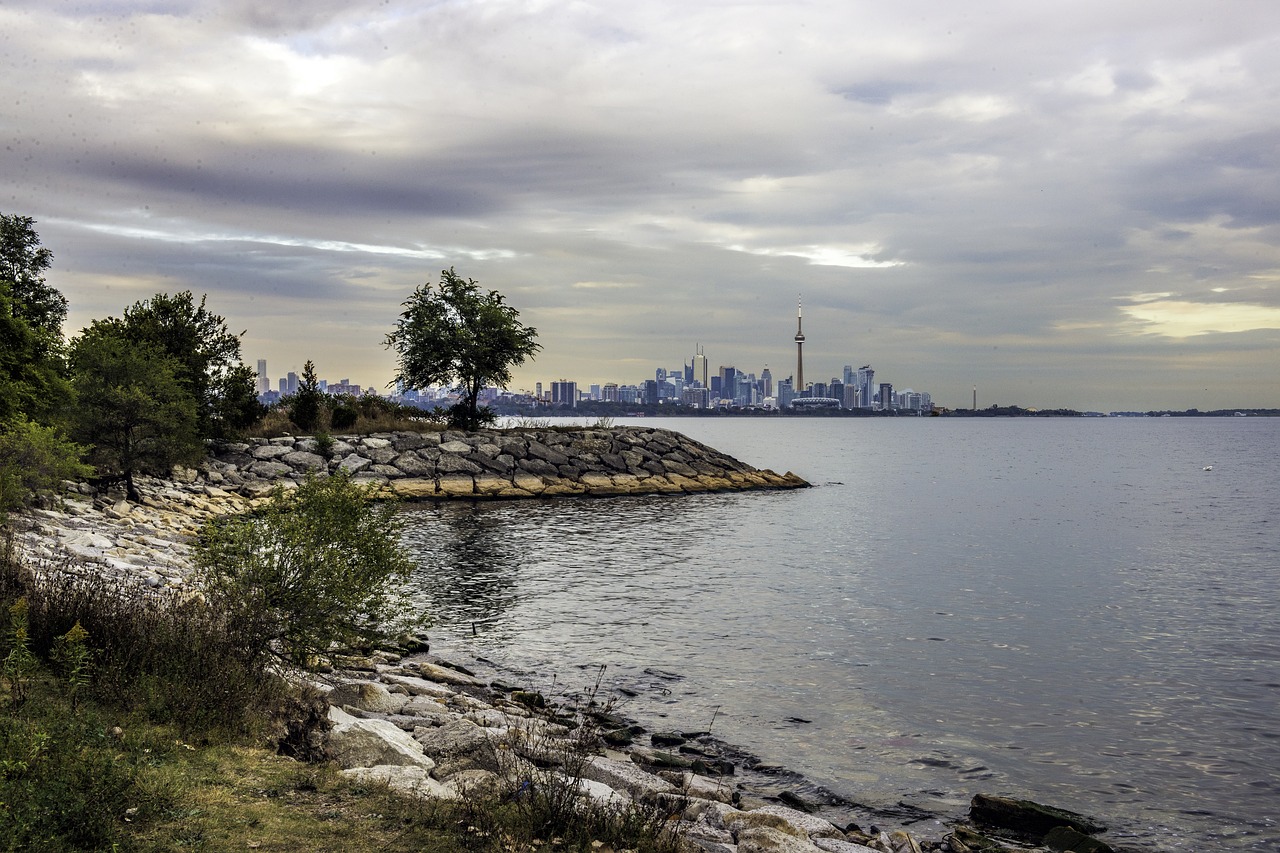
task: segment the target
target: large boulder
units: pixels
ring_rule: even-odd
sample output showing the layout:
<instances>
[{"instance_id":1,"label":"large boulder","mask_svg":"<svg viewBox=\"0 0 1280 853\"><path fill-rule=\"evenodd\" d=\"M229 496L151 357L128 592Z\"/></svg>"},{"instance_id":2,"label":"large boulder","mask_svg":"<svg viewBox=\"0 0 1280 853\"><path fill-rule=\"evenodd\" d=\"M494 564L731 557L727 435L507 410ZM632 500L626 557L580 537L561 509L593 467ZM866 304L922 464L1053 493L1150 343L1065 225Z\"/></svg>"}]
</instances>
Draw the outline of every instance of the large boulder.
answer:
<instances>
[{"instance_id":1,"label":"large boulder","mask_svg":"<svg viewBox=\"0 0 1280 853\"><path fill-rule=\"evenodd\" d=\"M385 785L392 790L412 796L435 799L458 799L458 791L431 778L428 770L417 766L387 765L379 765L371 767L358 767L342 770L340 775L368 785Z\"/></svg>"},{"instance_id":2,"label":"large boulder","mask_svg":"<svg viewBox=\"0 0 1280 853\"><path fill-rule=\"evenodd\" d=\"M381 684L372 682L358 681L338 685L329 694L328 699L331 705L342 707L349 706L364 711L388 714L399 714L409 700L410 696L403 694L392 694Z\"/></svg>"},{"instance_id":3,"label":"large boulder","mask_svg":"<svg viewBox=\"0 0 1280 853\"><path fill-rule=\"evenodd\" d=\"M591 756L582 766L581 774L583 778L603 783L616 790L624 791L637 800L651 795L674 792L676 788L670 783L645 771L630 761L621 761L601 756Z\"/></svg>"},{"instance_id":4,"label":"large boulder","mask_svg":"<svg viewBox=\"0 0 1280 853\"><path fill-rule=\"evenodd\" d=\"M382 765L415 766L429 772L436 763L425 754L421 745L406 733L393 724L383 720L356 718L337 708L330 707L329 718L333 725L328 737L328 752L343 768L370 767Z\"/></svg>"},{"instance_id":5,"label":"large boulder","mask_svg":"<svg viewBox=\"0 0 1280 853\"><path fill-rule=\"evenodd\" d=\"M1106 827L1093 818L1074 812L1025 800L982 794L977 794L971 799L970 818L977 825L1002 829L1037 843L1051 830L1059 826L1066 826L1088 835L1104 831Z\"/></svg>"}]
</instances>

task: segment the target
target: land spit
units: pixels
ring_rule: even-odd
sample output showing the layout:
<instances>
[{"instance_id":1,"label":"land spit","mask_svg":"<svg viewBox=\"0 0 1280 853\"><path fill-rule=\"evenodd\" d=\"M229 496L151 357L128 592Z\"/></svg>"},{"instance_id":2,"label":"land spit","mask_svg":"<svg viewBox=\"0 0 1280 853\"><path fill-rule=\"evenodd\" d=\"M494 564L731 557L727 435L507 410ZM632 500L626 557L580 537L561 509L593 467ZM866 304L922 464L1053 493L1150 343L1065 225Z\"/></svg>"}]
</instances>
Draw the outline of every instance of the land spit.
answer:
<instances>
[{"instance_id":1,"label":"land spit","mask_svg":"<svg viewBox=\"0 0 1280 853\"><path fill-rule=\"evenodd\" d=\"M460 797L509 784L513 779L576 787L588 798L622 807L634 802L663 809L691 853L967 853L969 850L1035 849L1103 852L1112 849L1088 835L1097 827L1086 818L1017 801L975 797L973 816L997 814L980 826L1022 840L1015 849L976 832L967 824L945 827L936 814L874 813L806 784L781 768L761 768L751 758L702 733L647 733L624 718L581 713L572 721L596 729L598 737L584 742L556 700L485 680L423 653L382 652L365 659L338 659L338 668L315 685L330 703L324 747L348 775L384 783L415 797ZM196 594L191 562L193 538L209 519L249 511L278 487L341 470L387 494L422 500L518 498L682 493L798 487L808 485L795 475L760 471L668 430L616 429L565 432L399 433L323 440L295 437L214 446L198 469L177 469L172 479L138 478L139 502L83 484L67 484L69 495L60 507L34 510L17 520L18 554L37 570L96 573L117 580L121 586ZM896 821L912 830L886 829L865 820ZM863 820L858 826L844 821L855 811ZM1036 821L1053 826L1048 834Z\"/></svg>"}]
</instances>

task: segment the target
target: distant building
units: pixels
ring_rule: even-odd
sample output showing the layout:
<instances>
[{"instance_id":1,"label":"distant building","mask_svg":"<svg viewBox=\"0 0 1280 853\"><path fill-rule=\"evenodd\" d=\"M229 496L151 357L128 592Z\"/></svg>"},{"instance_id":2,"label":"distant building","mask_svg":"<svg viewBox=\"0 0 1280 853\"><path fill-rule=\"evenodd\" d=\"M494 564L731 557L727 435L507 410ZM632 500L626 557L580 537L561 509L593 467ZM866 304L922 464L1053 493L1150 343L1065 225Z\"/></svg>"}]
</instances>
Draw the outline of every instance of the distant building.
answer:
<instances>
[{"instance_id":1,"label":"distant building","mask_svg":"<svg viewBox=\"0 0 1280 853\"><path fill-rule=\"evenodd\" d=\"M551 383L551 405L556 406L565 406L573 408L577 405L578 394L576 382L564 380Z\"/></svg>"},{"instance_id":2,"label":"distant building","mask_svg":"<svg viewBox=\"0 0 1280 853\"><path fill-rule=\"evenodd\" d=\"M880 409L883 411L891 411L895 406L895 401L893 395L893 387L891 383L881 383L879 386L879 397Z\"/></svg>"},{"instance_id":3,"label":"distant building","mask_svg":"<svg viewBox=\"0 0 1280 853\"><path fill-rule=\"evenodd\" d=\"M262 395L268 393L271 389L270 380L267 373L267 363L265 359L259 359L257 362L257 394Z\"/></svg>"}]
</instances>

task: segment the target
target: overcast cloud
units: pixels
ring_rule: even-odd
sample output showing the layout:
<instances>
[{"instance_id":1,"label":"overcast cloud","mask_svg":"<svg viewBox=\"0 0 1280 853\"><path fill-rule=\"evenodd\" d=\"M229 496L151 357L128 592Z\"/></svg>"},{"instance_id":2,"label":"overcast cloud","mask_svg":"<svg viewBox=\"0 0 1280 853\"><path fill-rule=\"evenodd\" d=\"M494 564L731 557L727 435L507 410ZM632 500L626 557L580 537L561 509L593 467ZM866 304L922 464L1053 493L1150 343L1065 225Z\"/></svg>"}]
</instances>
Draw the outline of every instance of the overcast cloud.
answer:
<instances>
[{"instance_id":1,"label":"overcast cloud","mask_svg":"<svg viewBox=\"0 0 1280 853\"><path fill-rule=\"evenodd\" d=\"M796 295L805 301L806 378L823 380L869 362L883 381L932 393L937 403L966 406L976 383L981 402L1094 409L1280 406L1280 6L1272 0L1078 0L1053 4L1012 0L859 2L492 2L324 0L293 4L236 1L8 0L0 10L0 156L4 179L0 211L31 215L56 260L49 278L73 303L67 333L160 291L195 290L243 336L246 361L266 358L273 377L314 358L323 377L385 387L395 367L382 342L410 290L448 266L501 292L539 332L545 351L515 377L517 388L561 378L632 383L687 361L701 342L712 365L793 373Z\"/></svg>"}]
</instances>

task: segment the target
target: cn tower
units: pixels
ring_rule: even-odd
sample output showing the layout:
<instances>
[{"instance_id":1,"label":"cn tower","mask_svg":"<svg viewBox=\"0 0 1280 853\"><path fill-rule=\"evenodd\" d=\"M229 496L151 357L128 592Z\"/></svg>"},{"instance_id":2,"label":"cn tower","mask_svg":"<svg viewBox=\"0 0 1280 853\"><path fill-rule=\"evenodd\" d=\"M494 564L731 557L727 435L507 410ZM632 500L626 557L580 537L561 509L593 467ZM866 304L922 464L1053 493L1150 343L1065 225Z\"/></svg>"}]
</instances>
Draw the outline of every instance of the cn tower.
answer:
<instances>
[{"instance_id":1,"label":"cn tower","mask_svg":"<svg viewBox=\"0 0 1280 853\"><path fill-rule=\"evenodd\" d=\"M805 338L802 329L802 304L798 295L797 306L797 332L794 337L797 347L797 359L796 382L793 390L796 396L800 396L805 387L803 373L803 357L802 348Z\"/></svg>"}]
</instances>

